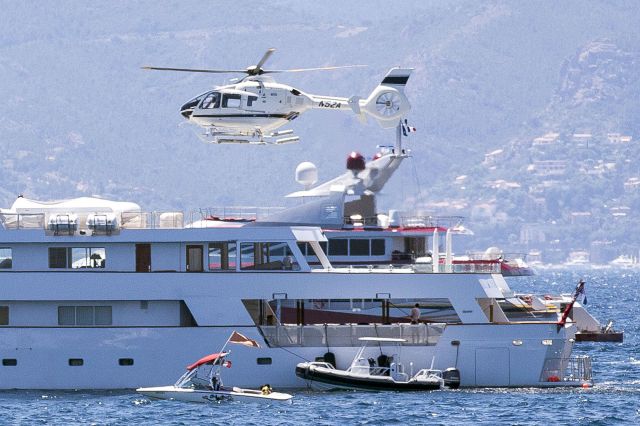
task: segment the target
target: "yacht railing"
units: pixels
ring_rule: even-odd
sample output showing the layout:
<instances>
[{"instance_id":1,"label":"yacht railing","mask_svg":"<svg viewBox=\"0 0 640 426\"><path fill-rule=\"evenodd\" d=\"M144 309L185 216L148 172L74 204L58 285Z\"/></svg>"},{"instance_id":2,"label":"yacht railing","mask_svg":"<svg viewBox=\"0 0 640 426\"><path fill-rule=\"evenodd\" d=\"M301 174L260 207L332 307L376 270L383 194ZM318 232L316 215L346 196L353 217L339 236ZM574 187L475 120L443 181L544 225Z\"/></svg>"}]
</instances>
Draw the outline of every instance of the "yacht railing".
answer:
<instances>
[{"instance_id":1,"label":"yacht railing","mask_svg":"<svg viewBox=\"0 0 640 426\"><path fill-rule=\"evenodd\" d=\"M382 222L377 215L373 216L368 216L352 215L343 217L343 224L348 227L386 227L391 226L407 228L452 228L461 225L464 219L464 216L436 216L410 215L400 216L398 222L389 224L388 220Z\"/></svg>"},{"instance_id":2,"label":"yacht railing","mask_svg":"<svg viewBox=\"0 0 640 426\"><path fill-rule=\"evenodd\" d=\"M221 207L214 207L202 208L191 212L192 219L198 220L223 220L232 221L234 220L253 221L265 218L273 214L283 211L285 207L269 207L247 206L225 206Z\"/></svg>"},{"instance_id":3,"label":"yacht railing","mask_svg":"<svg viewBox=\"0 0 640 426\"><path fill-rule=\"evenodd\" d=\"M362 345L361 337L381 337L406 339L405 345L436 345L446 326L443 322L435 324L389 324L385 325L371 324L327 324L258 326L270 347L313 347L317 346L348 347L358 347Z\"/></svg>"},{"instance_id":4,"label":"yacht railing","mask_svg":"<svg viewBox=\"0 0 640 426\"><path fill-rule=\"evenodd\" d=\"M519 253L513 252L494 254L490 254L483 252L471 252L466 254L470 260L487 261L511 260L520 259L524 260L526 257L526 253Z\"/></svg>"},{"instance_id":5,"label":"yacht railing","mask_svg":"<svg viewBox=\"0 0 640 426\"><path fill-rule=\"evenodd\" d=\"M451 264L453 273L501 273L501 267L500 263L495 262L491 263L486 263L476 262L470 261L472 262L460 263L455 263ZM441 264L440 267L441 271L445 269L445 265Z\"/></svg>"},{"instance_id":6,"label":"yacht railing","mask_svg":"<svg viewBox=\"0 0 640 426\"><path fill-rule=\"evenodd\" d=\"M541 382L580 382L592 380L592 365L590 356L579 356L568 358L551 358L546 360L542 372L540 379Z\"/></svg>"},{"instance_id":7,"label":"yacht railing","mask_svg":"<svg viewBox=\"0 0 640 426\"><path fill-rule=\"evenodd\" d=\"M439 227L448 229L453 228L462 224L464 220L464 216L412 216L400 216L400 226L407 228Z\"/></svg>"}]
</instances>

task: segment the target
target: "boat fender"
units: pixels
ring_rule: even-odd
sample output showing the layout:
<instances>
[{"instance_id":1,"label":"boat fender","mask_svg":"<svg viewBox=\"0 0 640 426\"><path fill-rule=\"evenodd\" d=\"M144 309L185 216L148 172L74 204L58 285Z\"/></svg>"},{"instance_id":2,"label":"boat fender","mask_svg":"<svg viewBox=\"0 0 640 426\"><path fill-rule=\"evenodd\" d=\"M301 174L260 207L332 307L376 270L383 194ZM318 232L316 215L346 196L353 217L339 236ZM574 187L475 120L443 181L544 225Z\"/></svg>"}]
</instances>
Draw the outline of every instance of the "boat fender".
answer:
<instances>
[{"instance_id":1,"label":"boat fender","mask_svg":"<svg viewBox=\"0 0 640 426\"><path fill-rule=\"evenodd\" d=\"M323 355L323 357L324 361L330 364L335 368L336 366L336 361L335 354L331 352L328 352Z\"/></svg>"}]
</instances>

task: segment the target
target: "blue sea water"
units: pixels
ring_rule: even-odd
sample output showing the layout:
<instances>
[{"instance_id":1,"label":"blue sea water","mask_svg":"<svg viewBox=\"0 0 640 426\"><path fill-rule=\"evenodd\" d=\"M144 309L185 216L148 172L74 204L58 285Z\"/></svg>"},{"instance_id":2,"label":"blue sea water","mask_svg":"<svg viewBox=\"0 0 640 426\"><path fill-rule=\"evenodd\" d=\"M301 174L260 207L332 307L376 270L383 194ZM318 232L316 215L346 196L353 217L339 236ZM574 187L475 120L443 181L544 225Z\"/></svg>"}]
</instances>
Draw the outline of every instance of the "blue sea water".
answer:
<instances>
[{"instance_id":1,"label":"blue sea water","mask_svg":"<svg viewBox=\"0 0 640 426\"><path fill-rule=\"evenodd\" d=\"M129 391L108 392L14 391L0 392L0 424L62 424L66 425L141 424L181 425L210 424L274 425L278 424L309 425L357 424L374 425L401 424L417 425L426 424L586 424L600 425L619 424L640 424L640 353L638 345L640 310L640 272L601 270L602 271L541 272L539 276L509 279L510 287L519 292L542 293L570 293L581 277L587 282L588 309L601 321L614 320L616 328L625 329L625 342L620 344L602 343L579 343L576 352L592 355L596 385L590 389L480 389L418 393L313 392L302 390L296 392L293 404L267 406L229 402L217 404L193 404L170 401L151 401Z\"/></svg>"}]
</instances>

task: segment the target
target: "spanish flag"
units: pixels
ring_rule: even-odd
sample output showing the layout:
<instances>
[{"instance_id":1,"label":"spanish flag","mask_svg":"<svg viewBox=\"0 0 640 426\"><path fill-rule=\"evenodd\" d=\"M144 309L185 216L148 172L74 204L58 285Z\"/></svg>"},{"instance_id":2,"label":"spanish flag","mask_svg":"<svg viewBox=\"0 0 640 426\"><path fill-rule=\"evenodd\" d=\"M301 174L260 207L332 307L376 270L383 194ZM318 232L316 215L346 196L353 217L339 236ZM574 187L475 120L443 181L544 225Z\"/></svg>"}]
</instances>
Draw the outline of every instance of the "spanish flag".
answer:
<instances>
[{"instance_id":1,"label":"spanish flag","mask_svg":"<svg viewBox=\"0 0 640 426\"><path fill-rule=\"evenodd\" d=\"M228 342L233 343L240 344L249 347L261 348L258 342L245 336L241 334L236 331L234 331L230 337Z\"/></svg>"}]
</instances>

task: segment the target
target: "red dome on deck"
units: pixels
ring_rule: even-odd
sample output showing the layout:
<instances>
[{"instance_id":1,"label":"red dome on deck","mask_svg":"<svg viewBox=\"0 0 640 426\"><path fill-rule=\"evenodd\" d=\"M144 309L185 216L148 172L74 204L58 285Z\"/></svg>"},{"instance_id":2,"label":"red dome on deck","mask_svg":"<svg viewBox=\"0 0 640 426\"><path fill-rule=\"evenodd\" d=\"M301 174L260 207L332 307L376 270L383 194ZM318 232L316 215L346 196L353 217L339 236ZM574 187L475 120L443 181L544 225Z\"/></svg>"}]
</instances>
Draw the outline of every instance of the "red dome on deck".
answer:
<instances>
[{"instance_id":1,"label":"red dome on deck","mask_svg":"<svg viewBox=\"0 0 640 426\"><path fill-rule=\"evenodd\" d=\"M365 169L366 163L364 157L359 153L354 151L350 153L347 159L347 169L353 171L361 171Z\"/></svg>"}]
</instances>

